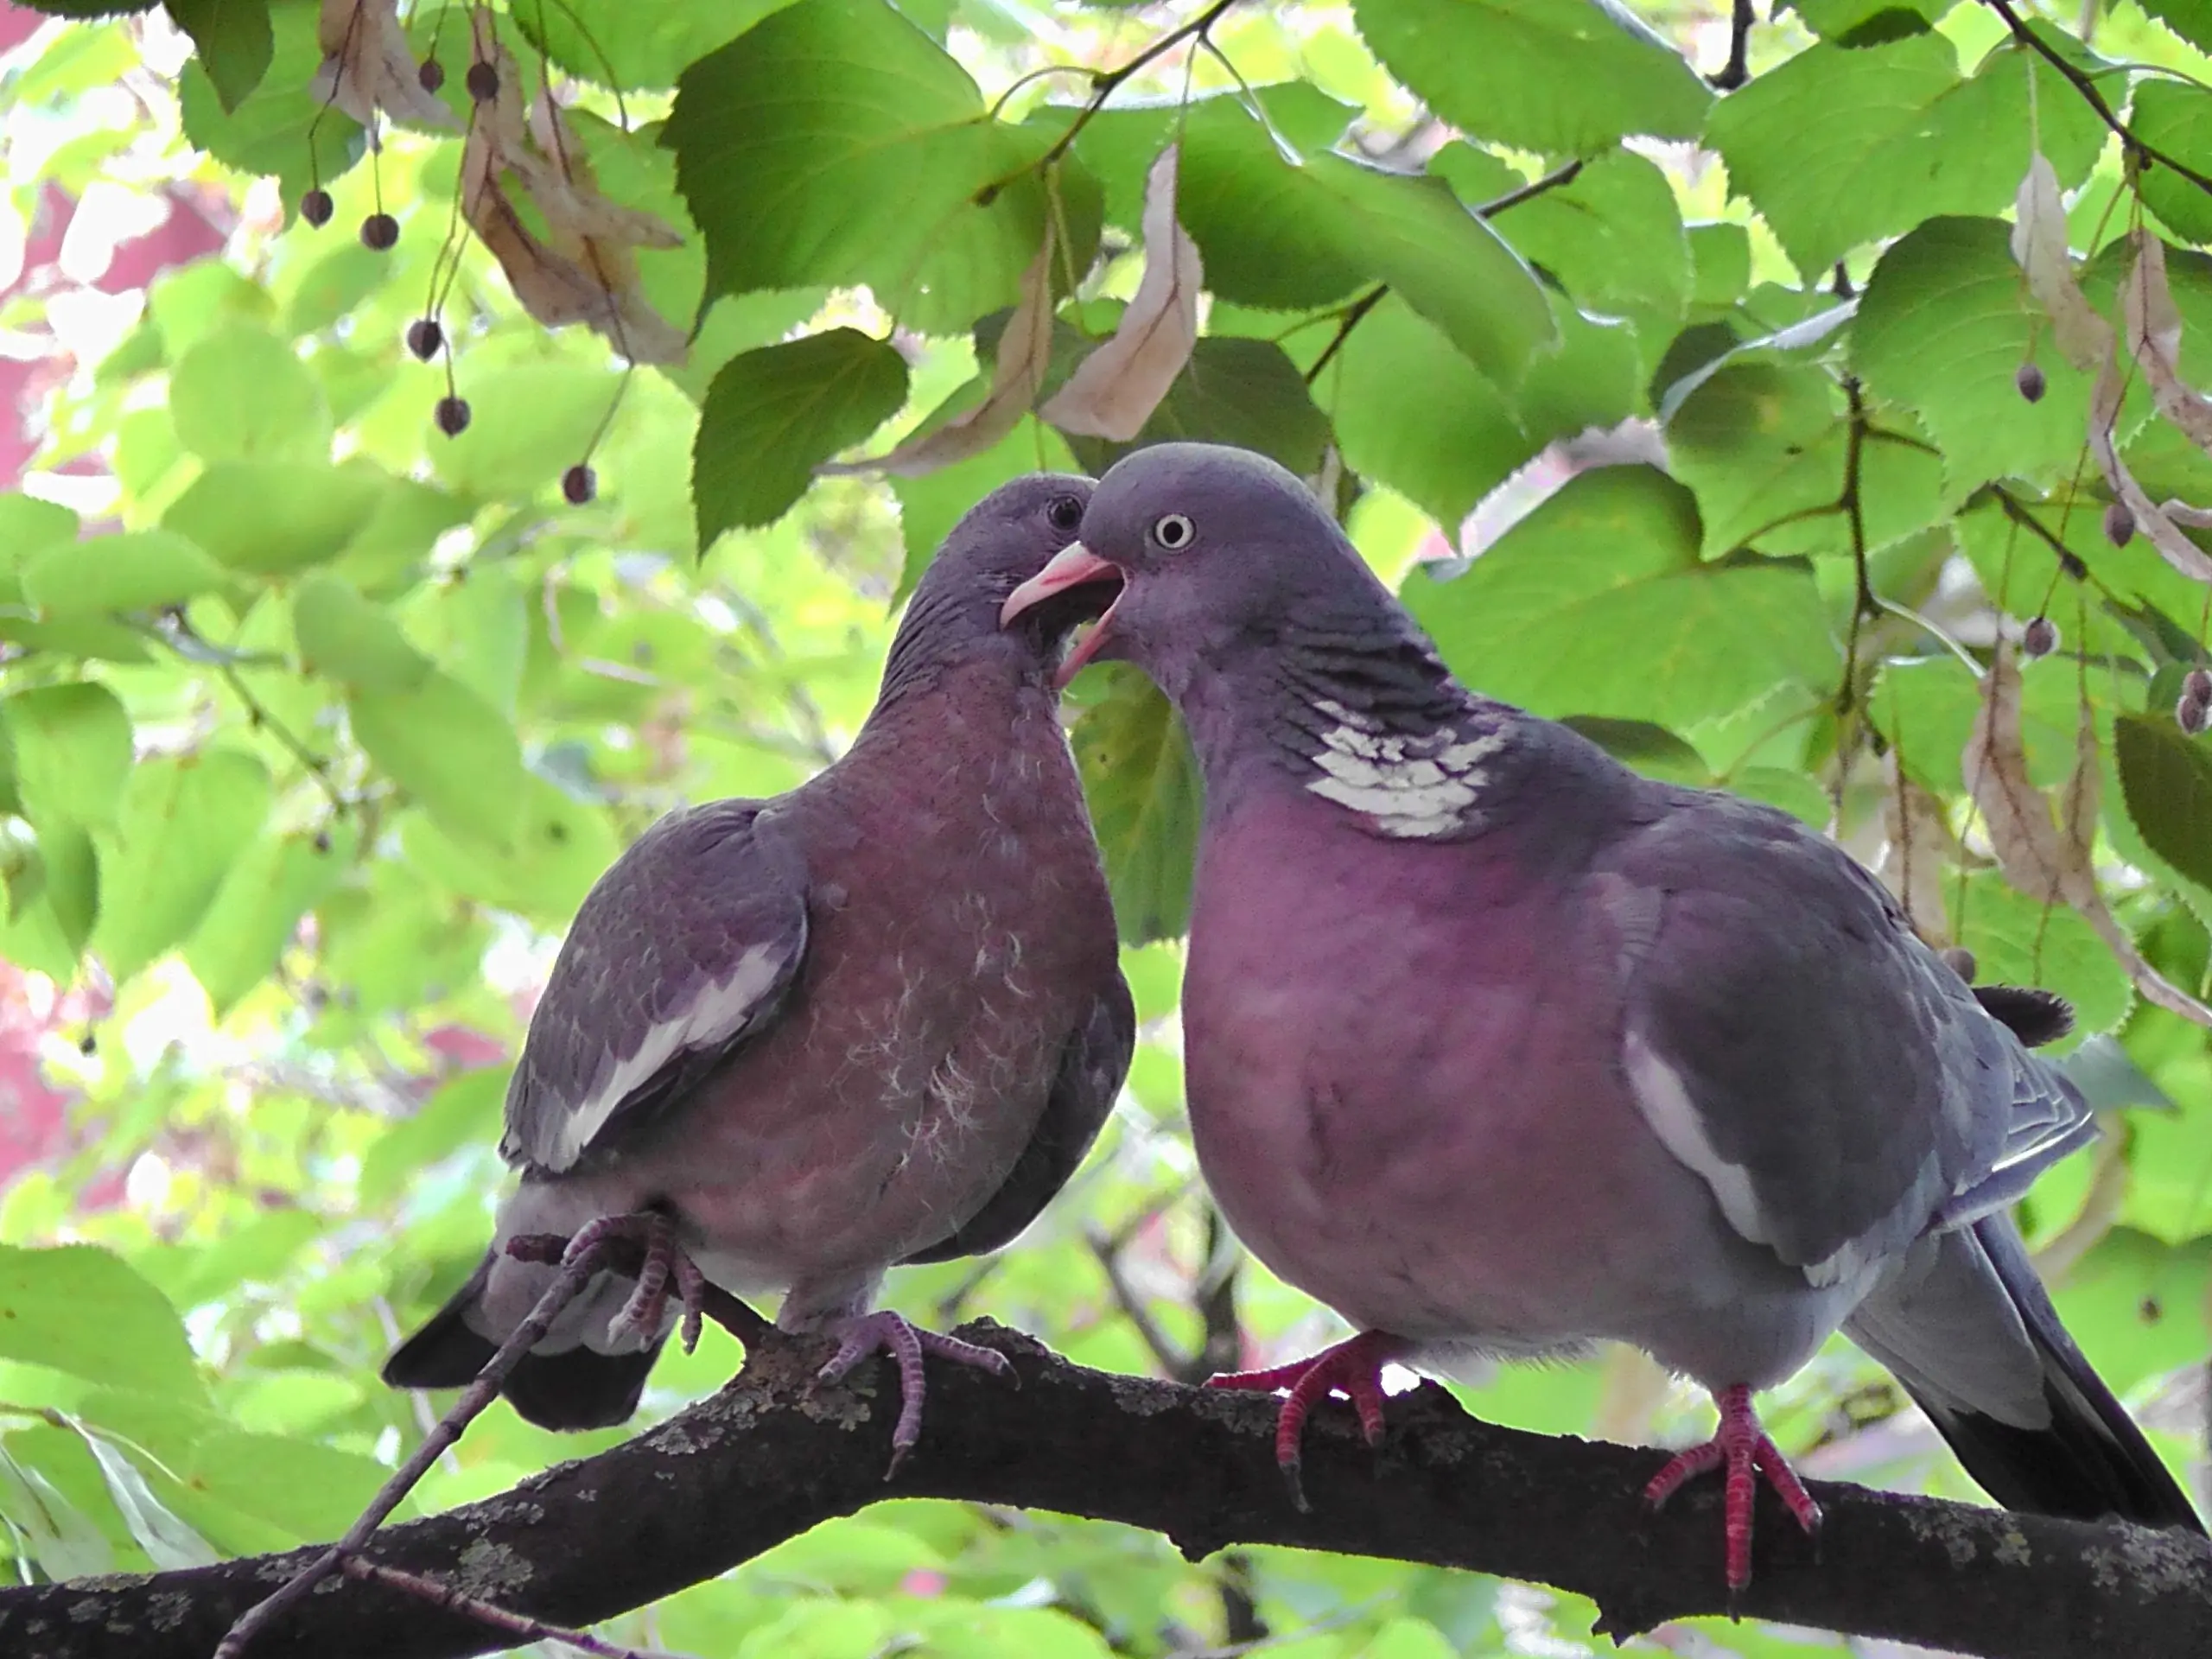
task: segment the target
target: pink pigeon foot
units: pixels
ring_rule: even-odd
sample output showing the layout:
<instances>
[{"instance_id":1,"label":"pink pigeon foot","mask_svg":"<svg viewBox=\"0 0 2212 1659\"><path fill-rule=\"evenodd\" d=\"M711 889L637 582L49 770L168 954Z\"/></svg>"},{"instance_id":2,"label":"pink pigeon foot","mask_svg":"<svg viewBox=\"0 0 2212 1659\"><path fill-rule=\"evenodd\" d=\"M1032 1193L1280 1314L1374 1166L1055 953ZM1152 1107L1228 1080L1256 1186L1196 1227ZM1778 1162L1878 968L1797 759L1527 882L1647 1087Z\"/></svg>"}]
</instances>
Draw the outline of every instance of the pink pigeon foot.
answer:
<instances>
[{"instance_id":1,"label":"pink pigeon foot","mask_svg":"<svg viewBox=\"0 0 2212 1659\"><path fill-rule=\"evenodd\" d=\"M522 1235L509 1241L505 1252L515 1259L565 1265L628 1244L639 1251L636 1287L608 1325L610 1338L634 1332L641 1347L656 1342L660 1335L672 1279L682 1311L681 1337L686 1352L695 1351L702 1332L707 1287L703 1274L677 1239L672 1224L655 1211L599 1217L565 1240L551 1235Z\"/></svg>"},{"instance_id":2,"label":"pink pigeon foot","mask_svg":"<svg viewBox=\"0 0 2212 1659\"><path fill-rule=\"evenodd\" d=\"M1205 1387L1263 1391L1289 1390L1278 1418L1275 1454L1296 1507L1302 1511L1311 1509L1302 1489L1302 1432L1313 1405L1336 1391L1347 1395L1357 1412L1364 1440L1371 1446L1379 1445L1383 1431L1383 1402L1380 1371L1386 1363L1404 1355L1409 1346L1403 1339L1379 1332L1364 1332L1302 1361L1265 1370L1217 1375L1207 1380Z\"/></svg>"},{"instance_id":3,"label":"pink pigeon foot","mask_svg":"<svg viewBox=\"0 0 2212 1659\"><path fill-rule=\"evenodd\" d=\"M1756 1474L1764 1476L1808 1535L1817 1535L1822 1514L1771 1440L1761 1429L1747 1385L1734 1385L1714 1396L1720 1413L1719 1427L1713 1440L1674 1457L1646 1486L1645 1501L1656 1510L1692 1477L1717 1467L1725 1468L1725 1528L1726 1582L1732 1597L1749 1585L1751 1576L1751 1550Z\"/></svg>"},{"instance_id":4,"label":"pink pigeon foot","mask_svg":"<svg viewBox=\"0 0 2212 1659\"><path fill-rule=\"evenodd\" d=\"M862 1360L880 1352L892 1359L899 1378L902 1404L893 1433L893 1455L884 1478L888 1481L919 1437L925 1394L925 1353L1019 1382L1010 1362L1001 1352L915 1326L897 1313L887 1310L845 1317L823 1326L823 1332L839 1338L836 1352L817 1374L818 1382L833 1383L842 1379Z\"/></svg>"}]
</instances>

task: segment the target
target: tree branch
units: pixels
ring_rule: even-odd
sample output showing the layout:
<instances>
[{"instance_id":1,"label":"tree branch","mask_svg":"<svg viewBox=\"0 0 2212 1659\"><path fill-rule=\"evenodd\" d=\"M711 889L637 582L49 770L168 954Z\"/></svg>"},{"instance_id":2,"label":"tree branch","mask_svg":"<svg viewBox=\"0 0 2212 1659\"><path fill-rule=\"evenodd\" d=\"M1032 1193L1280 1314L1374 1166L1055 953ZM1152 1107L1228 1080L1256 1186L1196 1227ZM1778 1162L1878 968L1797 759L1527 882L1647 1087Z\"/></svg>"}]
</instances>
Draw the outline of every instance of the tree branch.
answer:
<instances>
[{"instance_id":1,"label":"tree branch","mask_svg":"<svg viewBox=\"0 0 2212 1659\"><path fill-rule=\"evenodd\" d=\"M1272 1458L1274 1402L1084 1370L1052 1357L1031 1340L982 1322L963 1332L1014 1357L1021 1389L952 1367L934 1373L924 1440L893 1482L883 1480L897 1392L879 1366L859 1372L864 1386L809 1389L820 1343L764 1338L740 1377L721 1394L602 1456L547 1471L500 1497L378 1534L371 1558L549 1624L582 1628L709 1578L816 1524L887 1497L963 1499L1110 1520L1164 1533L1193 1560L1236 1542L1267 1543L1451 1566L1555 1585L1595 1599L1613 1634L1724 1608L1719 1484L1700 1484L1662 1516L1647 1512L1638 1495L1659 1453L1500 1430L1467 1418L1434 1387L1393 1399L1386 1445L1368 1453L1340 1406L1321 1410L1307 1439L1308 1515L1291 1509ZM1757 1578L1740 1600L1744 1614L2005 1659L2212 1653L2212 1548L2191 1535L2063 1522L1815 1483L1828 1521L1815 1551L1764 1499ZM311 1548L187 1571L0 1590L0 1651L58 1659L203 1659L237 1615L320 1552ZM350 1583L310 1598L269 1630L256 1659L452 1659L498 1648L505 1638L474 1621L382 1584Z\"/></svg>"}]
</instances>

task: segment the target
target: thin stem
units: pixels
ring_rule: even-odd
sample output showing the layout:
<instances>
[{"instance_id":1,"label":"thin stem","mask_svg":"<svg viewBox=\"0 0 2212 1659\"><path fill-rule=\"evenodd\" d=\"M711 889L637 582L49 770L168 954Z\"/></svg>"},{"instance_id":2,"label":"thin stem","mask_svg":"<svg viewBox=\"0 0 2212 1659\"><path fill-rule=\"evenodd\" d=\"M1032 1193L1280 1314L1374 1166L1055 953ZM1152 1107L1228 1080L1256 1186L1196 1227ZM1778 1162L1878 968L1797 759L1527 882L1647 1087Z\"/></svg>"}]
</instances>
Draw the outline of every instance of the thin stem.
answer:
<instances>
[{"instance_id":1,"label":"thin stem","mask_svg":"<svg viewBox=\"0 0 2212 1659\"><path fill-rule=\"evenodd\" d=\"M1586 162L1577 158L1536 179L1472 210L1476 217L1485 219L1573 181L1584 168Z\"/></svg>"},{"instance_id":2,"label":"thin stem","mask_svg":"<svg viewBox=\"0 0 2212 1659\"><path fill-rule=\"evenodd\" d=\"M2008 0L1983 0L2006 24L2013 37L2046 60L2061 76L2072 85L2107 127L2117 136L2137 164L2152 163L2164 167L2211 194L2212 179L2140 138L2120 118L2089 76L2031 29Z\"/></svg>"},{"instance_id":3,"label":"thin stem","mask_svg":"<svg viewBox=\"0 0 2212 1659\"><path fill-rule=\"evenodd\" d=\"M421 1575L353 1556L342 1561L340 1571L357 1580L382 1584L512 1636L517 1644L542 1641L557 1642L601 1659L652 1659L646 1651L607 1642L584 1631L556 1625L504 1609L494 1604Z\"/></svg>"},{"instance_id":4,"label":"thin stem","mask_svg":"<svg viewBox=\"0 0 2212 1659\"><path fill-rule=\"evenodd\" d=\"M1046 168L1064 156L1084 127L1097 114L1116 90L1149 64L1192 36L1203 36L1237 1L1217 0L1192 20L1167 32L1112 72L1092 72L1091 98L1062 135L1035 165Z\"/></svg>"},{"instance_id":5,"label":"thin stem","mask_svg":"<svg viewBox=\"0 0 2212 1659\"><path fill-rule=\"evenodd\" d=\"M1733 91L1747 83L1750 78L1748 61L1748 39L1755 21L1753 0L1733 0L1731 21L1730 54L1722 69L1707 77L1707 84L1719 92Z\"/></svg>"},{"instance_id":6,"label":"thin stem","mask_svg":"<svg viewBox=\"0 0 2212 1659\"><path fill-rule=\"evenodd\" d=\"M1387 283L1379 285L1346 308L1340 318L1337 330L1304 377L1309 387L1316 383L1325 369L1343 346L1353 330L1390 292Z\"/></svg>"}]
</instances>

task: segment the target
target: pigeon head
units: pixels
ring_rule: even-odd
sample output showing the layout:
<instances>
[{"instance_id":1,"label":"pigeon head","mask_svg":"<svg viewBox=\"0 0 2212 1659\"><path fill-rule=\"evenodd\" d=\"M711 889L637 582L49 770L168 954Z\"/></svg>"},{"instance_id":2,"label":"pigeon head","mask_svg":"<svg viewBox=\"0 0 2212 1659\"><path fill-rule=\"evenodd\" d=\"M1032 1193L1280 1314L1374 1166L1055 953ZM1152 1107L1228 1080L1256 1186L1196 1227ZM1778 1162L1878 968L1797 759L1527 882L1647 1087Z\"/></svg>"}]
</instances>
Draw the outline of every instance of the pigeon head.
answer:
<instances>
[{"instance_id":1,"label":"pigeon head","mask_svg":"<svg viewBox=\"0 0 2212 1659\"><path fill-rule=\"evenodd\" d=\"M1000 611L1014 593L1041 573L1057 553L1074 541L1095 485L1080 476L1039 474L1015 480L994 491L964 515L952 529L916 587L893 642L884 675L887 693L937 664L977 654L1007 657L1017 671L1050 674L1076 625L1098 616L1113 595L1102 583L1071 587L1026 610L1017 626L1001 629Z\"/></svg>"},{"instance_id":2,"label":"pigeon head","mask_svg":"<svg viewBox=\"0 0 2212 1659\"><path fill-rule=\"evenodd\" d=\"M1217 665L1245 652L1281 646L1286 629L1332 619L1387 626L1394 611L1388 594L1299 479L1264 456L1225 446L1173 442L1141 450L1116 464L1097 484L1081 523L1081 537L1007 599L1002 614L1008 625L1066 594L1092 588L1114 599L1095 630L1070 653L1058 675L1062 684L1086 661L1114 659L1133 661L1174 695L1202 664Z\"/></svg>"}]
</instances>

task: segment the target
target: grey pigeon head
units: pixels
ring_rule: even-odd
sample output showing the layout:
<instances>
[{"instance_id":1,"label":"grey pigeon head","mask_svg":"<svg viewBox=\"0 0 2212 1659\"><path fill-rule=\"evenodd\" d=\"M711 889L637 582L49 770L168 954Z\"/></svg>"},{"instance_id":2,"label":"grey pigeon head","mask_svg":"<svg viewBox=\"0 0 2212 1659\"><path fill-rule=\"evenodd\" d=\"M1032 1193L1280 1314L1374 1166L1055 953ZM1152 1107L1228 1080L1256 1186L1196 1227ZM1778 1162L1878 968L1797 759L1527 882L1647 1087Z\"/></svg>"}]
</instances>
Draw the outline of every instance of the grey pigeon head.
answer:
<instances>
[{"instance_id":1,"label":"grey pigeon head","mask_svg":"<svg viewBox=\"0 0 2212 1659\"><path fill-rule=\"evenodd\" d=\"M1021 592L1024 604L1118 579L1122 589L1093 636L1079 645L1063 675L1091 658L1131 660L1173 695L1181 690L1197 664L1281 646L1286 627L1330 629L1333 623L1398 619L1380 583L1300 480L1275 462L1246 451L1217 445L1173 442L1141 450L1119 461L1100 480L1082 522L1080 542Z\"/></svg>"},{"instance_id":2,"label":"grey pigeon head","mask_svg":"<svg viewBox=\"0 0 2212 1659\"><path fill-rule=\"evenodd\" d=\"M1091 480L1074 475L1037 474L1014 480L989 493L957 522L919 581L897 633L886 667L885 687L891 690L924 666L978 652L1011 654L1017 671L1049 674L1073 627L1098 615L1111 595L1098 587L1068 592L1027 613L1020 626L1001 632L998 613L1015 588L1037 575L1058 552L1073 541L1095 486Z\"/></svg>"}]
</instances>

